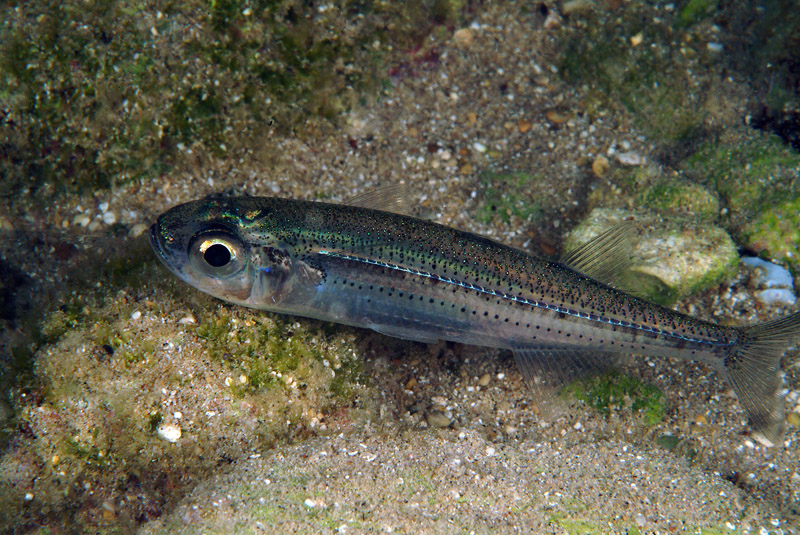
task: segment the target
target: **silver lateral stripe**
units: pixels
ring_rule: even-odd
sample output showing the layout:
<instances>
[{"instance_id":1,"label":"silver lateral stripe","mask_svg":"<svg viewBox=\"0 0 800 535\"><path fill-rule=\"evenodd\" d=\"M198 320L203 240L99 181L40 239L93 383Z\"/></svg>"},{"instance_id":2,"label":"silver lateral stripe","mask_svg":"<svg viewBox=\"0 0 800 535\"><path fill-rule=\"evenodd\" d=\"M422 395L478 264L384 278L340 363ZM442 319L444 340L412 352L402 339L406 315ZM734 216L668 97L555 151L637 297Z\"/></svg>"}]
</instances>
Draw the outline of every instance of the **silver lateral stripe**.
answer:
<instances>
[{"instance_id":1,"label":"silver lateral stripe","mask_svg":"<svg viewBox=\"0 0 800 535\"><path fill-rule=\"evenodd\" d=\"M373 265L411 274L450 284L507 300L543 309L554 311L575 317L609 325L618 326L669 337L689 342L719 347L735 345L733 341L708 340L690 337L681 334L647 326L581 312L501 292L478 285L441 276L424 271L409 268L398 265L353 255L331 251L319 250L318 254L366 264Z\"/></svg>"}]
</instances>

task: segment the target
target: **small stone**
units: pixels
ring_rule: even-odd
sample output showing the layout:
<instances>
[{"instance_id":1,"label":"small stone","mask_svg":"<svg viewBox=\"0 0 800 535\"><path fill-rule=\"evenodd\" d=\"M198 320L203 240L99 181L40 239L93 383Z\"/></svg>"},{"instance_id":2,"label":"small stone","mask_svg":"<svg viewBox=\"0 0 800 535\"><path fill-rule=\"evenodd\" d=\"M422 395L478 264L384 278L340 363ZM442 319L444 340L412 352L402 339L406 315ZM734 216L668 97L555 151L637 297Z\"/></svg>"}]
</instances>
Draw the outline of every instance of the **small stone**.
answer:
<instances>
[{"instance_id":1,"label":"small stone","mask_svg":"<svg viewBox=\"0 0 800 535\"><path fill-rule=\"evenodd\" d=\"M137 310L138 311L134 311L131 315L131 320L138 320L141 316L141 312Z\"/></svg>"},{"instance_id":2,"label":"small stone","mask_svg":"<svg viewBox=\"0 0 800 535\"><path fill-rule=\"evenodd\" d=\"M166 424L159 427L157 431L158 436L167 441L171 443L175 443L180 439L182 434L181 429L179 426L171 424Z\"/></svg>"},{"instance_id":3,"label":"small stone","mask_svg":"<svg viewBox=\"0 0 800 535\"><path fill-rule=\"evenodd\" d=\"M707 418L703 415L698 415L695 420L695 424L700 425L704 425L708 423Z\"/></svg>"},{"instance_id":4,"label":"small stone","mask_svg":"<svg viewBox=\"0 0 800 535\"><path fill-rule=\"evenodd\" d=\"M112 211L105 211L102 216L103 222L107 225L113 225L116 221L116 214Z\"/></svg>"},{"instance_id":5,"label":"small stone","mask_svg":"<svg viewBox=\"0 0 800 535\"><path fill-rule=\"evenodd\" d=\"M462 28L454 32L454 40L458 46L466 48L472 45L474 39L473 32L468 28Z\"/></svg>"},{"instance_id":6,"label":"small stone","mask_svg":"<svg viewBox=\"0 0 800 535\"><path fill-rule=\"evenodd\" d=\"M473 168L472 164L467 163L460 168L459 173L463 175L467 175L472 173L473 172Z\"/></svg>"},{"instance_id":7,"label":"small stone","mask_svg":"<svg viewBox=\"0 0 800 535\"><path fill-rule=\"evenodd\" d=\"M642 43L643 39L643 34L640 32L630 38L631 45L635 47Z\"/></svg>"},{"instance_id":8,"label":"small stone","mask_svg":"<svg viewBox=\"0 0 800 535\"><path fill-rule=\"evenodd\" d=\"M524 134L528 132L533 124L531 122L523 118L519 120L517 125L520 133Z\"/></svg>"},{"instance_id":9,"label":"small stone","mask_svg":"<svg viewBox=\"0 0 800 535\"><path fill-rule=\"evenodd\" d=\"M91 221L91 217L87 214L78 214L73 218L72 225L78 225L82 227L87 227Z\"/></svg>"},{"instance_id":10,"label":"small stone","mask_svg":"<svg viewBox=\"0 0 800 535\"><path fill-rule=\"evenodd\" d=\"M417 381L416 378L412 377L407 381L405 385L405 389L408 390L413 390L413 388L417 385Z\"/></svg>"},{"instance_id":11,"label":"small stone","mask_svg":"<svg viewBox=\"0 0 800 535\"><path fill-rule=\"evenodd\" d=\"M482 153L486 152L487 150L487 146L480 142L473 142L473 147L477 152Z\"/></svg>"},{"instance_id":12,"label":"small stone","mask_svg":"<svg viewBox=\"0 0 800 535\"><path fill-rule=\"evenodd\" d=\"M478 384L481 386L487 386L491 379L491 377L487 372L480 377Z\"/></svg>"},{"instance_id":13,"label":"small stone","mask_svg":"<svg viewBox=\"0 0 800 535\"><path fill-rule=\"evenodd\" d=\"M477 121L477 117L476 113L472 112L468 112L466 116L466 122L471 125L474 125Z\"/></svg>"},{"instance_id":14,"label":"small stone","mask_svg":"<svg viewBox=\"0 0 800 535\"><path fill-rule=\"evenodd\" d=\"M549 110L545 115L546 119L552 123L557 124L562 124L568 120L568 116L562 113L560 113L554 110Z\"/></svg>"},{"instance_id":15,"label":"small stone","mask_svg":"<svg viewBox=\"0 0 800 535\"><path fill-rule=\"evenodd\" d=\"M796 427L800 427L800 414L799 414L795 412L790 412L787 416L787 422L791 425L795 426Z\"/></svg>"},{"instance_id":16,"label":"small stone","mask_svg":"<svg viewBox=\"0 0 800 535\"><path fill-rule=\"evenodd\" d=\"M634 166L638 166L644 164L644 160L642 156L637 153L633 152L626 152L622 153L616 153L615 156L618 162L624 165Z\"/></svg>"},{"instance_id":17,"label":"small stone","mask_svg":"<svg viewBox=\"0 0 800 535\"><path fill-rule=\"evenodd\" d=\"M592 164L592 170L596 177L603 177L607 173L610 168L610 163L608 159L603 155L598 155L595 159Z\"/></svg>"},{"instance_id":18,"label":"small stone","mask_svg":"<svg viewBox=\"0 0 800 535\"><path fill-rule=\"evenodd\" d=\"M179 324L184 325L194 324L197 322L196 321L193 315L189 314L189 315L185 316L178 321Z\"/></svg>"},{"instance_id":19,"label":"small stone","mask_svg":"<svg viewBox=\"0 0 800 535\"><path fill-rule=\"evenodd\" d=\"M561 11L564 16L568 16L572 14L589 12L593 9L594 5L591 0L566 0L561 6Z\"/></svg>"},{"instance_id":20,"label":"small stone","mask_svg":"<svg viewBox=\"0 0 800 535\"><path fill-rule=\"evenodd\" d=\"M144 232L148 230L148 225L142 223L138 223L131 228L128 234L130 238L137 238L143 234Z\"/></svg>"},{"instance_id":21,"label":"small stone","mask_svg":"<svg viewBox=\"0 0 800 535\"><path fill-rule=\"evenodd\" d=\"M444 413L440 411L434 411L426 414L426 420L429 425L433 427L437 427L441 428L448 427L451 423L450 418Z\"/></svg>"}]
</instances>

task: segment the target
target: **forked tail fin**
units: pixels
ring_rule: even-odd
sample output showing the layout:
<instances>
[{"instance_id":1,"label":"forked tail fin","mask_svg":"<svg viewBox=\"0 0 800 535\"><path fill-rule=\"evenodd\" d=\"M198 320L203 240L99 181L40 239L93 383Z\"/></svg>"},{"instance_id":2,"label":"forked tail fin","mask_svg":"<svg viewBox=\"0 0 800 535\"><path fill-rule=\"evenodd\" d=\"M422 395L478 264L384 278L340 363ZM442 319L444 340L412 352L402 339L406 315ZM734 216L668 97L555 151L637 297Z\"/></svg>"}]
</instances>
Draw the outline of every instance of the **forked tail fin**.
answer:
<instances>
[{"instance_id":1,"label":"forked tail fin","mask_svg":"<svg viewBox=\"0 0 800 535\"><path fill-rule=\"evenodd\" d=\"M779 373L781 357L787 348L800 340L800 312L785 317L748 327L742 327L740 341L723 360L721 370L730 382L740 402L746 410L751 428L761 433L772 442L777 442L782 436L785 421L784 414L784 402L779 393L781 386Z\"/></svg>"}]
</instances>

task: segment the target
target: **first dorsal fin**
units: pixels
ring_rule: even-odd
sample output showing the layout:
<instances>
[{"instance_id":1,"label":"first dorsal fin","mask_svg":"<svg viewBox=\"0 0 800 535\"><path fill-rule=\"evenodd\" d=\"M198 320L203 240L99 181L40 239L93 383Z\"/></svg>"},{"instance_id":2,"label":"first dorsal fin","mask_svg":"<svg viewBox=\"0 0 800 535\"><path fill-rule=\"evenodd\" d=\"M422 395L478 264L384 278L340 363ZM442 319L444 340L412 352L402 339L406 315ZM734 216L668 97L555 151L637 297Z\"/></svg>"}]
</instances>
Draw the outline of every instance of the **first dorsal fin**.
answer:
<instances>
[{"instance_id":1,"label":"first dorsal fin","mask_svg":"<svg viewBox=\"0 0 800 535\"><path fill-rule=\"evenodd\" d=\"M633 223L624 222L610 228L589 241L566 254L560 259L561 263L585 275L616 289L641 297L659 295L666 292L665 284L658 278L633 270L632 255L636 228Z\"/></svg>"},{"instance_id":2,"label":"first dorsal fin","mask_svg":"<svg viewBox=\"0 0 800 535\"><path fill-rule=\"evenodd\" d=\"M407 183L399 183L370 190L352 197L343 202L347 205L361 207L407 215L410 214L410 189Z\"/></svg>"}]
</instances>

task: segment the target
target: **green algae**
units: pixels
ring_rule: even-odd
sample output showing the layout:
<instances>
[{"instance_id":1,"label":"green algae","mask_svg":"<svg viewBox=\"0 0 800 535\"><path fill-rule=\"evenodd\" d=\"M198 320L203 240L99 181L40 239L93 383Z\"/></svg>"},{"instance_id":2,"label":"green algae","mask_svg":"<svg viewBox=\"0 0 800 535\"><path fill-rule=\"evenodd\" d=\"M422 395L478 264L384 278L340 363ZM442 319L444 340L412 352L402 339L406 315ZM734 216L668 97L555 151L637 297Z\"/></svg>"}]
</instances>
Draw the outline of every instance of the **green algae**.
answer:
<instances>
[{"instance_id":1,"label":"green algae","mask_svg":"<svg viewBox=\"0 0 800 535\"><path fill-rule=\"evenodd\" d=\"M574 397L590 406L602 414L607 416L612 412L628 409L635 413L640 413L644 424L648 426L654 425L662 421L666 407L666 402L662 393L655 387L644 383L633 377L616 372L611 372L595 377L580 379L571 383L564 388L563 393Z\"/></svg>"},{"instance_id":2,"label":"green algae","mask_svg":"<svg viewBox=\"0 0 800 535\"><path fill-rule=\"evenodd\" d=\"M684 56L673 53L674 29L660 13L656 18L649 11L650 7L643 3L634 3L614 15L593 10L589 14L592 20L563 30L561 37L563 51L560 60L560 71L568 82L587 88L587 111L598 114L602 107L625 110L633 119L636 125L652 139L668 144L690 139L702 129L705 112L701 101L686 93L691 81L686 71L688 63ZM641 35L646 46L632 46L628 39L637 34Z\"/></svg>"},{"instance_id":3,"label":"green algae","mask_svg":"<svg viewBox=\"0 0 800 535\"><path fill-rule=\"evenodd\" d=\"M777 200L781 200L792 187L792 183L800 169L800 154L788 147L776 136L742 128L728 131L718 139L710 140L700 145L684 163L684 169L702 183L713 189L720 195L723 205L729 212L729 218L733 226L741 226L743 220L751 218L760 211L767 209Z\"/></svg>"},{"instance_id":4,"label":"green algae","mask_svg":"<svg viewBox=\"0 0 800 535\"><path fill-rule=\"evenodd\" d=\"M539 175L521 172L500 173L485 169L479 176L480 189L482 197L473 215L479 221L486 224L490 224L498 220L506 224L510 223L512 219L520 219L524 222L530 222L543 216L543 210L540 204L530 199L529 195L532 185L541 183L544 179Z\"/></svg>"},{"instance_id":5,"label":"green algae","mask_svg":"<svg viewBox=\"0 0 800 535\"><path fill-rule=\"evenodd\" d=\"M764 210L745 226L744 233L750 248L757 252L761 253L771 259L787 263L794 274L800 273L800 194L785 201L772 205L769 210Z\"/></svg>"},{"instance_id":6,"label":"green algae","mask_svg":"<svg viewBox=\"0 0 800 535\"><path fill-rule=\"evenodd\" d=\"M46 188L50 191L94 191L141 179L151 180L191 162L194 154L220 157L248 153L269 158L269 130L298 135L333 122L357 101L374 98L389 86L387 68L398 51L417 49L440 26L457 24L468 6L459 1L421 0L401 3L348 1L334 9L319 9L316 5L289 0L216 0L209 2L195 0L181 3L79 2L33 2L18 10L11 4L0 8L5 23L0 30L0 94L14 120L0 124L6 157L0 163L3 191Z\"/></svg>"},{"instance_id":7,"label":"green algae","mask_svg":"<svg viewBox=\"0 0 800 535\"><path fill-rule=\"evenodd\" d=\"M706 220L713 220L719 216L719 200L705 188L697 184L686 181L672 180L667 179L659 181L644 190L639 196L641 204L652 210L665 214L678 215Z\"/></svg>"},{"instance_id":8,"label":"green algae","mask_svg":"<svg viewBox=\"0 0 800 535\"><path fill-rule=\"evenodd\" d=\"M716 12L719 0L688 0L678 12L676 24L679 27L684 27L692 25L712 16Z\"/></svg>"}]
</instances>

